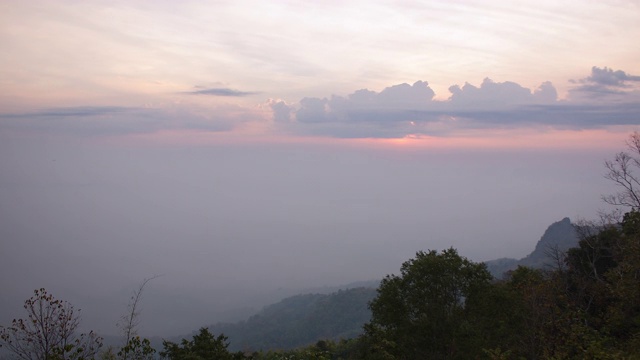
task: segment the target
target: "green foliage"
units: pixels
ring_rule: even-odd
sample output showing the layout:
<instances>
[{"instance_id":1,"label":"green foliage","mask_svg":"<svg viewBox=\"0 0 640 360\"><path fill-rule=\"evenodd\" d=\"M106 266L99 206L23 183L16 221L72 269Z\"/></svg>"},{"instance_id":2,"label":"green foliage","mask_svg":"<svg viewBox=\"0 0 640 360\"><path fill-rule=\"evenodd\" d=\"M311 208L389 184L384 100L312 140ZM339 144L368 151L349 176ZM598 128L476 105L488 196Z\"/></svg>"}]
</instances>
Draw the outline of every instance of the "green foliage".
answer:
<instances>
[{"instance_id":1,"label":"green foliage","mask_svg":"<svg viewBox=\"0 0 640 360\"><path fill-rule=\"evenodd\" d=\"M129 341L117 354L120 359L143 360L153 360L155 357L156 350L151 347L150 341L146 338L142 339L138 336L133 336Z\"/></svg>"},{"instance_id":2,"label":"green foliage","mask_svg":"<svg viewBox=\"0 0 640 360\"><path fill-rule=\"evenodd\" d=\"M377 342L376 354L386 354L401 358L427 358L431 359L465 357L462 350L466 345L468 336L472 334L476 325L468 315L466 304L474 301L490 284L491 277L484 264L476 264L459 255L455 249L448 249L440 253L433 251L416 253L416 258L404 263L401 268L401 276L389 275L382 282L378 291L378 297L371 302L372 320L365 328L366 335L375 341L384 340L388 343Z\"/></svg>"},{"instance_id":3,"label":"green foliage","mask_svg":"<svg viewBox=\"0 0 640 360\"><path fill-rule=\"evenodd\" d=\"M493 360L507 360L512 359L512 355L510 350L503 351L500 347L496 347L498 348L491 349L487 349L483 350L488 359Z\"/></svg>"},{"instance_id":4,"label":"green foliage","mask_svg":"<svg viewBox=\"0 0 640 360\"><path fill-rule=\"evenodd\" d=\"M583 237L576 248L570 249L564 259L565 264L552 271L544 271L520 266L507 274L505 280L490 283L484 268L459 256L455 250L419 252L415 258L404 263L399 276L389 275L382 281L377 298L371 302L372 321L365 326L366 334L361 339L363 359L455 359L478 358L503 359L640 359L640 225L640 213L633 211L626 214L621 224L592 227L593 232Z\"/></svg>"},{"instance_id":5,"label":"green foliage","mask_svg":"<svg viewBox=\"0 0 640 360\"><path fill-rule=\"evenodd\" d=\"M117 360L117 355L115 351L115 347L109 346L107 348L100 352L98 358L101 360Z\"/></svg>"},{"instance_id":6,"label":"green foliage","mask_svg":"<svg viewBox=\"0 0 640 360\"><path fill-rule=\"evenodd\" d=\"M92 359L98 352L102 344L102 339L92 332L81 334L76 334L80 321L80 317L71 304L65 301L56 299L43 288L34 291L34 295L25 301L23 306L27 313L27 319L14 319L9 327L0 327L0 340L4 346L18 358L24 360L79 360Z\"/></svg>"},{"instance_id":7,"label":"green foliage","mask_svg":"<svg viewBox=\"0 0 640 360\"><path fill-rule=\"evenodd\" d=\"M567 267L544 273L522 268L512 273L508 285L513 288L517 297L513 299L520 303L522 318L525 325L519 332L520 346L513 347L513 353L530 358L573 359L607 359L632 358L639 355L638 348L632 345L640 329L639 285L640 265L640 233L638 229L638 214L632 212L627 214L621 224L611 224L591 228L599 231L584 235L577 247L569 250L565 259Z\"/></svg>"},{"instance_id":8,"label":"green foliage","mask_svg":"<svg viewBox=\"0 0 640 360\"><path fill-rule=\"evenodd\" d=\"M364 355L362 338L343 340L336 342L330 340L319 340L316 344L291 350L284 350L260 352L253 353L250 358L254 360L304 360L308 359L323 360L349 360L362 359Z\"/></svg>"},{"instance_id":9,"label":"green foliage","mask_svg":"<svg viewBox=\"0 0 640 360\"><path fill-rule=\"evenodd\" d=\"M227 360L240 359L244 358L241 353L233 354L227 350L228 346L227 337L221 334L217 337L210 333L207 328L201 328L198 334L193 336L193 340L189 341L184 339L178 344L167 341L163 341L163 351L160 352L161 357L171 360Z\"/></svg>"}]
</instances>

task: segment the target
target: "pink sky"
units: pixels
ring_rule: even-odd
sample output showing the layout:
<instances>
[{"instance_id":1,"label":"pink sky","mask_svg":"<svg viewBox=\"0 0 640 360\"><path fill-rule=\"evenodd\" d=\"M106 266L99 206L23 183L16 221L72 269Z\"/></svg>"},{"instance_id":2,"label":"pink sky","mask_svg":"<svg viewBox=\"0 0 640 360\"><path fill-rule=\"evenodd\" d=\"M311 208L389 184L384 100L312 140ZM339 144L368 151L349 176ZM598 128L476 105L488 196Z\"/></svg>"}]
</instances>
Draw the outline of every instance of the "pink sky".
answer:
<instances>
[{"instance_id":1,"label":"pink sky","mask_svg":"<svg viewBox=\"0 0 640 360\"><path fill-rule=\"evenodd\" d=\"M143 2L83 2L34 0L26 2L8 2L1 5L0 41L4 49L0 62L0 131L73 132L80 126L84 135L101 135L179 132L193 130L282 137L392 138L419 137L487 137L492 144L505 131L522 140L522 133L540 133L541 139L524 142L542 144L548 133L592 130L631 131L638 125L640 50L635 44L640 35L640 8L634 1L569 2L561 6L552 1L516 1L498 5L481 1L425 2L411 5L377 2L300 6L287 2ZM44 117L63 123L53 128L42 125ZM98 123L99 129L86 129L86 122Z\"/></svg>"}]
</instances>

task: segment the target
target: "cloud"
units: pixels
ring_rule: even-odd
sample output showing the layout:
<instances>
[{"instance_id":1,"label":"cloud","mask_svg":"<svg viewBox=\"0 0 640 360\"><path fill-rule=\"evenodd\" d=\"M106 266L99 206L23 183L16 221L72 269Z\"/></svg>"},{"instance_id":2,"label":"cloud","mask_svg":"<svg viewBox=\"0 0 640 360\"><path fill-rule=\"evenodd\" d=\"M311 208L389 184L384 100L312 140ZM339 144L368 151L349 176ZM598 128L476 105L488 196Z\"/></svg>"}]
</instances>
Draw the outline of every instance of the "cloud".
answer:
<instances>
[{"instance_id":1,"label":"cloud","mask_svg":"<svg viewBox=\"0 0 640 360\"><path fill-rule=\"evenodd\" d=\"M259 94L259 92L250 92L242 91L226 88L207 88L209 89L204 89L187 92L187 94L196 95L210 95L214 96L235 97L241 97Z\"/></svg>"},{"instance_id":2,"label":"cloud","mask_svg":"<svg viewBox=\"0 0 640 360\"><path fill-rule=\"evenodd\" d=\"M511 81L496 82L486 77L478 86L469 83L449 87L450 95L447 100L435 100L435 94L426 81L393 85L378 91L361 89L345 96L335 95L328 97L305 97L293 103L273 99L254 107L226 104L208 108L198 107L193 104L173 105L157 108L145 108L110 106L92 106L49 108L25 113L0 113L0 131L34 132L86 136L110 136L134 133L151 133L169 130L189 130L218 132L244 130L256 132L272 131L283 134L345 138L401 138L407 136L450 136L476 129L554 128L561 129L585 129L640 125L640 77L621 71L594 67L590 75L574 83L569 98L560 100L553 84L545 81L533 90ZM201 89L196 92L211 93L220 90L242 93L227 89Z\"/></svg>"},{"instance_id":3,"label":"cloud","mask_svg":"<svg viewBox=\"0 0 640 360\"><path fill-rule=\"evenodd\" d=\"M107 115L119 113L134 112L140 109L135 108L112 106L82 106L80 107L71 107L49 108L34 112L10 114L12 113L4 114L0 114L0 117L5 118L23 118L46 117L90 117Z\"/></svg>"},{"instance_id":4,"label":"cloud","mask_svg":"<svg viewBox=\"0 0 640 360\"><path fill-rule=\"evenodd\" d=\"M32 112L0 114L0 131L12 131L32 133L40 133L81 136L113 136L130 134L151 133L166 130L194 130L215 132L230 131L259 116L253 110L231 105L227 105L211 109L196 109L183 106L178 106L163 108L145 108L106 106L93 106L50 108Z\"/></svg>"},{"instance_id":5,"label":"cloud","mask_svg":"<svg viewBox=\"0 0 640 360\"><path fill-rule=\"evenodd\" d=\"M612 69L605 67L601 69L594 66L592 69L592 75L582 80L585 82L588 82L603 85L617 87L629 87L625 82L628 81L640 81L640 76L634 76L626 74L625 72L621 70L613 71Z\"/></svg>"},{"instance_id":6,"label":"cloud","mask_svg":"<svg viewBox=\"0 0 640 360\"><path fill-rule=\"evenodd\" d=\"M429 109L432 104L435 94L425 81L417 81L413 85L401 84L388 87L379 93L365 89L358 90L347 97L333 96L329 99L311 98L303 98L300 102L299 107L295 112L295 117L298 122L305 123L315 123L330 122L353 123L387 121L403 121L413 117L413 111Z\"/></svg>"},{"instance_id":7,"label":"cloud","mask_svg":"<svg viewBox=\"0 0 640 360\"><path fill-rule=\"evenodd\" d=\"M591 75L585 78L571 81L573 83L581 85L571 90L572 95L576 97L585 96L592 98L604 95L616 95L623 94L627 91L632 90L635 86L634 82L640 82L640 76L631 75L621 70L614 70L608 67L600 68L594 66L591 71Z\"/></svg>"},{"instance_id":8,"label":"cloud","mask_svg":"<svg viewBox=\"0 0 640 360\"><path fill-rule=\"evenodd\" d=\"M31 112L4 114L0 114L0 130L9 130L25 132L44 132L54 134L71 134L85 136L104 136L137 133L153 132L163 127L162 118L158 112L152 109L109 106L83 106L81 107L71 107L49 108Z\"/></svg>"},{"instance_id":9,"label":"cloud","mask_svg":"<svg viewBox=\"0 0 640 360\"><path fill-rule=\"evenodd\" d=\"M461 87L456 85L450 88L451 96L447 101L434 101L435 94L426 81L418 81L411 85L405 83L388 87L378 93L367 89L361 89L345 97L335 95L330 98L303 98L294 112L298 131L307 134L341 137L401 137L412 134L440 134L466 121L469 127L477 127L482 124L471 124L471 122L503 122L503 113L523 105L554 103L557 98L557 92L550 83L544 83L533 92L513 82L497 83L485 78L479 88L468 83ZM306 128L299 124L307 124Z\"/></svg>"},{"instance_id":10,"label":"cloud","mask_svg":"<svg viewBox=\"0 0 640 360\"><path fill-rule=\"evenodd\" d=\"M291 120L291 115L293 110L292 107L287 104L283 101L279 100L271 100L268 104L271 109L273 113L273 120L277 123L289 123Z\"/></svg>"},{"instance_id":11,"label":"cloud","mask_svg":"<svg viewBox=\"0 0 640 360\"><path fill-rule=\"evenodd\" d=\"M522 111L523 117L528 118L531 123L548 125L556 127L568 127L578 129L603 128L608 126L625 125L640 125L640 103L636 102L634 103L613 104L580 104L560 103L549 105L536 105Z\"/></svg>"},{"instance_id":12,"label":"cloud","mask_svg":"<svg viewBox=\"0 0 640 360\"><path fill-rule=\"evenodd\" d=\"M486 77L479 88L467 83L462 88L456 85L450 87L449 90L452 94L449 100L451 107L455 109L469 109L473 110L490 109L494 110L499 109L505 109L527 104L547 103L551 103L557 100L557 92L550 82L544 82L536 91L532 91L514 82L509 82L497 83Z\"/></svg>"},{"instance_id":13,"label":"cloud","mask_svg":"<svg viewBox=\"0 0 640 360\"><path fill-rule=\"evenodd\" d=\"M294 105L279 104L279 108L272 106L275 119L291 119L291 130L298 134L328 136L344 138L392 138L413 135L443 136L470 129L539 127L544 128L571 128L576 129L599 128L615 125L640 125L640 97L636 91L614 92L614 96L596 103L578 97L568 100L559 100L555 87L549 82L544 82L535 89L529 89L514 82L495 82L487 78L478 86L466 83L462 86L455 85L450 87L450 97L444 101L434 100L434 93L426 81L418 81L411 85L405 83L388 87L379 92L366 89L358 90L346 96L333 95L329 98L306 97ZM584 91L586 85L603 87L630 88L629 82L640 81L640 77L629 75L624 72L594 67L591 75L580 81L576 91Z\"/></svg>"}]
</instances>

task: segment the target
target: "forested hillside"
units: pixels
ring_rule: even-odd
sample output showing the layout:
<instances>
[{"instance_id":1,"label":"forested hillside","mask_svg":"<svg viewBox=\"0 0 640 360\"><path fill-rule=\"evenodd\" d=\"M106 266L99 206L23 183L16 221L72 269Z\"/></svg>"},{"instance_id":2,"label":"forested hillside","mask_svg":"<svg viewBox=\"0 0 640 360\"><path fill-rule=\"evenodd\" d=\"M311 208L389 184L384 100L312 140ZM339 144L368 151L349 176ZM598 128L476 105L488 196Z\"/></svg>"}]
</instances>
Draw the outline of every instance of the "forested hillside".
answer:
<instances>
[{"instance_id":1,"label":"forested hillside","mask_svg":"<svg viewBox=\"0 0 640 360\"><path fill-rule=\"evenodd\" d=\"M362 333L364 324L370 320L371 313L367 305L376 295L376 289L363 287L339 291L332 294L307 294L290 297L268 307L245 321L237 323L216 324L208 327L215 334L224 333L229 339L231 350L288 349L308 345L322 339L332 339L349 338L356 337Z\"/></svg>"}]
</instances>

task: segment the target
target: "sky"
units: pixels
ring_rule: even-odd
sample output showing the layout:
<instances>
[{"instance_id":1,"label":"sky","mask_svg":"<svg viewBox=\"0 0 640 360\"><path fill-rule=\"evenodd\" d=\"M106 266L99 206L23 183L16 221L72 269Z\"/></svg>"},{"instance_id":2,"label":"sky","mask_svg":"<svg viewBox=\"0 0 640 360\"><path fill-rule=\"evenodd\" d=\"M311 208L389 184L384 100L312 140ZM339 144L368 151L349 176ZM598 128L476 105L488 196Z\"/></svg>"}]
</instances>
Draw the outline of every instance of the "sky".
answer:
<instances>
[{"instance_id":1,"label":"sky","mask_svg":"<svg viewBox=\"0 0 640 360\"><path fill-rule=\"evenodd\" d=\"M600 196L617 191L604 177L604 161L625 149L625 140L640 126L640 4L635 1L367 1L307 3L283 1L27 1L0 2L0 310L0 325L19 315L22 301L40 286L82 308L86 324L105 333L116 333L115 323L125 310L129 295L144 278L162 274L149 284L140 328L147 335L185 334L207 323L230 319L243 308L258 309L288 292L384 277L421 250L454 247L474 261L527 256L548 225L563 218L592 219L609 209Z\"/></svg>"}]
</instances>

